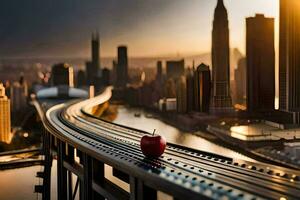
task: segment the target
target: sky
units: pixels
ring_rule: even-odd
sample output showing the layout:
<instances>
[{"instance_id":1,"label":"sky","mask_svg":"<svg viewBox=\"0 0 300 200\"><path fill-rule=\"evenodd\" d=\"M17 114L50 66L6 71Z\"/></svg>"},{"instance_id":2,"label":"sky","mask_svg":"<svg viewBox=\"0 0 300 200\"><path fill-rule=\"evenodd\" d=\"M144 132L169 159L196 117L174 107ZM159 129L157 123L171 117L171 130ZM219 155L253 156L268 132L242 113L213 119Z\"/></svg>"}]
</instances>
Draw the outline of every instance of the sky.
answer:
<instances>
[{"instance_id":1,"label":"sky","mask_svg":"<svg viewBox=\"0 0 300 200\"><path fill-rule=\"evenodd\" d=\"M41 0L1 0L0 5L0 57L4 58L9 57L88 57L90 53L90 37L92 32L97 30L100 34L101 42L101 56L106 57L116 56L117 45L127 45L130 56L139 57L187 55L194 55L209 52L211 47L211 34L213 15L217 0ZM241 52L245 53L245 17L253 16L257 13L262 13L269 17L276 17L276 38L278 38L278 22L279 0L223 0L228 10L230 34L230 44L232 48L239 48Z\"/></svg>"}]
</instances>

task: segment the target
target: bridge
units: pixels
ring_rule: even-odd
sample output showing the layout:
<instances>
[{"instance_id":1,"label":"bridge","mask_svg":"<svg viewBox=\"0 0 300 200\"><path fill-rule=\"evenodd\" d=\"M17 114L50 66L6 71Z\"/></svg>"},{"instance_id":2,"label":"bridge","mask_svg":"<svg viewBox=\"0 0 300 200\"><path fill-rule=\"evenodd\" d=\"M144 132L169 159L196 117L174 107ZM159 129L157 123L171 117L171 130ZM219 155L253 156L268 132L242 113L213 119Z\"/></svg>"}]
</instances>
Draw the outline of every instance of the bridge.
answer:
<instances>
[{"instance_id":1,"label":"bridge","mask_svg":"<svg viewBox=\"0 0 300 200\"><path fill-rule=\"evenodd\" d=\"M93 107L108 101L112 95L110 89L106 89L103 93L93 99L66 102L56 105L51 101L35 99L33 102L42 120L45 129L43 135L44 171L37 174L43 179L43 185L36 187L36 191L42 193L42 198L48 200L53 195L57 195L58 200L74 200L76 195L82 200L100 199L133 200L153 200L158 199L158 191L169 195L174 199L244 199L248 200L271 199L283 200L300 199L300 171L259 163L254 163L200 151L177 145L168 143L164 154L157 159L145 158L140 149L140 140L142 136L149 133L101 120L92 115ZM57 194L51 194L51 173L52 161L55 156L57 160ZM112 167L114 176L126 183L127 188L122 187L106 177L106 166Z\"/></svg>"}]
</instances>

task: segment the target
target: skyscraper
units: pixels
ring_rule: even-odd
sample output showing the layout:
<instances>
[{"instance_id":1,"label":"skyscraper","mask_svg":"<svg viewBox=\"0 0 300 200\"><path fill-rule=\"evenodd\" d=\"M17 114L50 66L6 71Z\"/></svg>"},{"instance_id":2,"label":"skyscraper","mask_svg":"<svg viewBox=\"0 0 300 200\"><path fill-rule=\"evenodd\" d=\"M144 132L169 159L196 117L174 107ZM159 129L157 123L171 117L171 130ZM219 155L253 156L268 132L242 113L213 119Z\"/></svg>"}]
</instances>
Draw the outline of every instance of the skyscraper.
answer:
<instances>
[{"instance_id":1,"label":"skyscraper","mask_svg":"<svg viewBox=\"0 0 300 200\"><path fill-rule=\"evenodd\" d=\"M247 110L251 112L264 111L270 111L274 110L275 92L275 59L274 36L274 18L266 18L261 14L256 14L256 17L250 17L246 19L246 46L247 68Z\"/></svg>"},{"instance_id":2,"label":"skyscraper","mask_svg":"<svg viewBox=\"0 0 300 200\"><path fill-rule=\"evenodd\" d=\"M99 35L97 32L96 34L92 34L91 47L91 61L86 62L87 81L88 84L91 85L96 85L96 82L99 77L101 77L100 58L100 52L99 50L100 46Z\"/></svg>"},{"instance_id":3,"label":"skyscraper","mask_svg":"<svg viewBox=\"0 0 300 200\"><path fill-rule=\"evenodd\" d=\"M300 0L280 0L280 53L279 60L280 58L279 67L279 110L285 111L293 113L294 119L294 123L300 123L300 116L299 114L300 108L300 58L299 60L300 50L300 36L299 38L300 30Z\"/></svg>"},{"instance_id":4,"label":"skyscraper","mask_svg":"<svg viewBox=\"0 0 300 200\"><path fill-rule=\"evenodd\" d=\"M161 85L162 81L163 75L162 65L162 61L157 61L157 66L156 81L158 81Z\"/></svg>"},{"instance_id":5,"label":"skyscraper","mask_svg":"<svg viewBox=\"0 0 300 200\"><path fill-rule=\"evenodd\" d=\"M186 113L187 111L187 92L186 77L184 76L182 76L178 78L176 82L176 92L177 108L177 112L182 113Z\"/></svg>"},{"instance_id":6,"label":"skyscraper","mask_svg":"<svg viewBox=\"0 0 300 200\"><path fill-rule=\"evenodd\" d=\"M246 73L246 58L240 58L237 65L237 69L235 69L235 77L234 79L236 87L236 102L239 104L245 105L246 103Z\"/></svg>"},{"instance_id":7,"label":"skyscraper","mask_svg":"<svg viewBox=\"0 0 300 200\"><path fill-rule=\"evenodd\" d=\"M202 63L197 68L194 72L194 107L195 111L202 112L209 112L210 101L211 93L211 76L209 66L206 65Z\"/></svg>"},{"instance_id":8,"label":"skyscraper","mask_svg":"<svg viewBox=\"0 0 300 200\"><path fill-rule=\"evenodd\" d=\"M51 77L51 80L52 86L66 85L70 87L73 87L74 85L74 78L73 67L68 64L64 63L60 63L55 65L52 67Z\"/></svg>"},{"instance_id":9,"label":"skyscraper","mask_svg":"<svg viewBox=\"0 0 300 200\"><path fill-rule=\"evenodd\" d=\"M10 108L10 101L5 94L5 89L2 83L0 83L0 141L4 142L9 143L11 138L11 125Z\"/></svg>"},{"instance_id":10,"label":"skyscraper","mask_svg":"<svg viewBox=\"0 0 300 200\"><path fill-rule=\"evenodd\" d=\"M13 113L16 113L21 110L25 108L27 104L27 92L28 94L27 88L25 85L21 85L20 82L15 82L11 85L10 90L10 95L11 105L11 109Z\"/></svg>"},{"instance_id":11,"label":"skyscraper","mask_svg":"<svg viewBox=\"0 0 300 200\"><path fill-rule=\"evenodd\" d=\"M77 73L77 79L76 77L77 82L76 87L80 88L81 87L85 86L86 84L86 75L84 71L83 70L79 70Z\"/></svg>"},{"instance_id":12,"label":"skyscraper","mask_svg":"<svg viewBox=\"0 0 300 200\"><path fill-rule=\"evenodd\" d=\"M183 60L175 61L167 61L166 64L166 69L167 79L171 79L169 78L175 79L173 80L180 78L183 74L184 76L184 60L182 59Z\"/></svg>"},{"instance_id":13,"label":"skyscraper","mask_svg":"<svg viewBox=\"0 0 300 200\"><path fill-rule=\"evenodd\" d=\"M107 86L110 85L111 81L110 73L111 75L111 73L109 69L107 68L103 68L102 73L102 84L103 86Z\"/></svg>"},{"instance_id":14,"label":"skyscraper","mask_svg":"<svg viewBox=\"0 0 300 200\"><path fill-rule=\"evenodd\" d=\"M119 46L118 49L118 54L117 71L117 78L116 83L117 87L122 87L124 88L128 82L128 62L127 47L125 46Z\"/></svg>"},{"instance_id":15,"label":"skyscraper","mask_svg":"<svg viewBox=\"0 0 300 200\"><path fill-rule=\"evenodd\" d=\"M212 35L212 77L213 83L212 90L212 94L211 111L214 113L222 112L222 113L227 111L232 110L232 102L230 92L230 74L229 43L229 39L228 16L227 11L224 5L223 0L218 0L217 7L216 5L214 16Z\"/></svg>"},{"instance_id":16,"label":"skyscraper","mask_svg":"<svg viewBox=\"0 0 300 200\"><path fill-rule=\"evenodd\" d=\"M193 69L189 68L187 72L186 78L187 96L187 109L189 112L194 110L194 101L195 97L194 92L194 67Z\"/></svg>"}]
</instances>

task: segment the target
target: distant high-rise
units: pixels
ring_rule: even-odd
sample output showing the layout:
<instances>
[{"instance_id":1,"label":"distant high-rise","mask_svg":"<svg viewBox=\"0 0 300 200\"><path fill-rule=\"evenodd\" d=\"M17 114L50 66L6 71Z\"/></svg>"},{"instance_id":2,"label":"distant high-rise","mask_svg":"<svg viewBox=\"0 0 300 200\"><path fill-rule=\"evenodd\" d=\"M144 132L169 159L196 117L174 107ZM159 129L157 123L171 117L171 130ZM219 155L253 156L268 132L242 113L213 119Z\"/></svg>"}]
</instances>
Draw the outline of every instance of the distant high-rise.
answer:
<instances>
[{"instance_id":1,"label":"distant high-rise","mask_svg":"<svg viewBox=\"0 0 300 200\"><path fill-rule=\"evenodd\" d=\"M127 47L125 46L119 46L118 49L118 53L117 70L117 75L116 86L125 88L128 82L128 62Z\"/></svg>"},{"instance_id":2,"label":"distant high-rise","mask_svg":"<svg viewBox=\"0 0 300 200\"><path fill-rule=\"evenodd\" d=\"M210 71L209 66L206 65L202 63L197 68L194 72L194 110L200 112L204 112L208 113L209 111L211 92L211 75Z\"/></svg>"},{"instance_id":3,"label":"distant high-rise","mask_svg":"<svg viewBox=\"0 0 300 200\"><path fill-rule=\"evenodd\" d=\"M86 75L84 71L83 70L79 70L77 73L77 82L76 86L78 87L82 87L86 85Z\"/></svg>"},{"instance_id":4,"label":"distant high-rise","mask_svg":"<svg viewBox=\"0 0 300 200\"><path fill-rule=\"evenodd\" d=\"M176 82L176 92L177 108L177 112L182 113L186 113L187 111L187 92L186 77L184 76L182 76L178 78Z\"/></svg>"},{"instance_id":5,"label":"distant high-rise","mask_svg":"<svg viewBox=\"0 0 300 200\"><path fill-rule=\"evenodd\" d=\"M25 108L27 104L27 96L28 90L26 85L25 84L21 85L20 82L15 82L11 85L10 90L11 108L11 110L15 113Z\"/></svg>"},{"instance_id":6,"label":"distant high-rise","mask_svg":"<svg viewBox=\"0 0 300 200\"><path fill-rule=\"evenodd\" d=\"M9 143L11 139L11 124L10 107L10 101L5 94L5 89L3 85L4 84L0 84L0 141L4 142Z\"/></svg>"},{"instance_id":7,"label":"distant high-rise","mask_svg":"<svg viewBox=\"0 0 300 200\"><path fill-rule=\"evenodd\" d=\"M87 62L86 64L87 80L87 84L92 85L96 85L96 82L99 77L101 77L101 73L100 60L100 44L99 35L97 32L96 34L92 34L91 47L91 61Z\"/></svg>"},{"instance_id":8,"label":"distant high-rise","mask_svg":"<svg viewBox=\"0 0 300 200\"><path fill-rule=\"evenodd\" d=\"M299 38L300 30L300 0L280 0L280 52L279 59L280 59L279 66L279 110L290 112L294 114L294 123L300 123L300 114L299 116L300 108L300 61L299 57L300 53L300 36Z\"/></svg>"},{"instance_id":9,"label":"distant high-rise","mask_svg":"<svg viewBox=\"0 0 300 200\"><path fill-rule=\"evenodd\" d=\"M176 85L174 80L172 79L168 79L165 84L164 87L164 97L167 98L176 98Z\"/></svg>"},{"instance_id":10,"label":"distant high-rise","mask_svg":"<svg viewBox=\"0 0 300 200\"><path fill-rule=\"evenodd\" d=\"M167 61L166 64L166 69L167 79L171 79L169 78L175 79L173 80L180 78L183 74L184 76L184 65L185 63L183 59L182 60L176 61Z\"/></svg>"},{"instance_id":11,"label":"distant high-rise","mask_svg":"<svg viewBox=\"0 0 300 200\"><path fill-rule=\"evenodd\" d=\"M230 91L230 74L229 41L228 14L223 2L223 0L218 0L214 15L213 27L212 36L212 78L213 82L212 91L212 95L211 110L213 113L224 112L232 110L232 103Z\"/></svg>"},{"instance_id":12,"label":"distant high-rise","mask_svg":"<svg viewBox=\"0 0 300 200\"><path fill-rule=\"evenodd\" d=\"M269 111L274 110L275 92L275 60L274 37L274 18L266 18L261 14L256 14L256 17L250 17L246 19L246 46L247 68L247 110L251 112L264 111Z\"/></svg>"},{"instance_id":13,"label":"distant high-rise","mask_svg":"<svg viewBox=\"0 0 300 200\"><path fill-rule=\"evenodd\" d=\"M102 73L102 84L103 86L107 86L110 85L111 81L110 80L111 76L110 78L110 70L107 68L103 68Z\"/></svg>"},{"instance_id":14,"label":"distant high-rise","mask_svg":"<svg viewBox=\"0 0 300 200\"><path fill-rule=\"evenodd\" d=\"M112 63L112 67L111 80L113 85L116 86L117 86L117 66L118 66L116 61L114 59Z\"/></svg>"},{"instance_id":15,"label":"distant high-rise","mask_svg":"<svg viewBox=\"0 0 300 200\"><path fill-rule=\"evenodd\" d=\"M156 76L156 80L160 82L161 84L162 82L163 72L162 65L162 61L157 61L157 67Z\"/></svg>"},{"instance_id":16,"label":"distant high-rise","mask_svg":"<svg viewBox=\"0 0 300 200\"><path fill-rule=\"evenodd\" d=\"M186 78L187 96L187 109L189 112L194 110L194 101L195 97L194 92L194 69L189 68L187 72Z\"/></svg>"},{"instance_id":17,"label":"distant high-rise","mask_svg":"<svg viewBox=\"0 0 300 200\"><path fill-rule=\"evenodd\" d=\"M51 78L51 85L54 86L66 85L70 87L73 87L74 85L74 78L73 67L68 64L64 63L59 63L61 64L57 64L52 67Z\"/></svg>"},{"instance_id":18,"label":"distant high-rise","mask_svg":"<svg viewBox=\"0 0 300 200\"><path fill-rule=\"evenodd\" d=\"M239 104L245 105L246 103L246 73L246 58L242 58L238 61L237 68L236 70L235 68L235 77L234 79L236 87L236 102Z\"/></svg>"}]
</instances>

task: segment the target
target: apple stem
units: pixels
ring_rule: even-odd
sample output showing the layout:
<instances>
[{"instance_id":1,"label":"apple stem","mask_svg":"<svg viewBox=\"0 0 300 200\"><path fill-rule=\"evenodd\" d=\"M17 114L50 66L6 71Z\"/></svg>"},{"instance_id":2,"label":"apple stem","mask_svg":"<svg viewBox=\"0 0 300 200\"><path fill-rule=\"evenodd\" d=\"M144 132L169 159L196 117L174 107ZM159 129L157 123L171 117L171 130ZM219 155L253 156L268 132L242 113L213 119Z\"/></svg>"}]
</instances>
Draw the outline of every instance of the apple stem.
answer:
<instances>
[{"instance_id":1,"label":"apple stem","mask_svg":"<svg viewBox=\"0 0 300 200\"><path fill-rule=\"evenodd\" d=\"M154 135L156 131L156 130L155 128L152 135L154 136Z\"/></svg>"}]
</instances>

